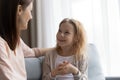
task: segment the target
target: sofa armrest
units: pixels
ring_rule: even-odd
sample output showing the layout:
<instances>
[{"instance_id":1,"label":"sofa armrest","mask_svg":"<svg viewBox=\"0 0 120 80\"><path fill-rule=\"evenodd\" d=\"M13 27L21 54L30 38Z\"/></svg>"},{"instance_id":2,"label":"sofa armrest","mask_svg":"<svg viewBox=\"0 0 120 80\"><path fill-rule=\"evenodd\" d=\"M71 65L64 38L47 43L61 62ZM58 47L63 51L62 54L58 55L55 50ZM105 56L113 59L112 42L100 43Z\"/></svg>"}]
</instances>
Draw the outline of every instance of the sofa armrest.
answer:
<instances>
[{"instance_id":1,"label":"sofa armrest","mask_svg":"<svg viewBox=\"0 0 120 80\"><path fill-rule=\"evenodd\" d=\"M106 77L106 80L120 80L120 77Z\"/></svg>"}]
</instances>

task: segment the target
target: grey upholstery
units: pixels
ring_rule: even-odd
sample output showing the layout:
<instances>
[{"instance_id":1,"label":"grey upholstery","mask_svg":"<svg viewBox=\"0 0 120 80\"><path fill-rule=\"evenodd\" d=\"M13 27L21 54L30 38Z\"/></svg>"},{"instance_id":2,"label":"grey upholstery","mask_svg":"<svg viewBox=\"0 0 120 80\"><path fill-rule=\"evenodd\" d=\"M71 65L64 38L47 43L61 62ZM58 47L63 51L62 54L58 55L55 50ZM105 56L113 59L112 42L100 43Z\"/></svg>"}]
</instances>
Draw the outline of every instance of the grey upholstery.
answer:
<instances>
[{"instance_id":1,"label":"grey upholstery","mask_svg":"<svg viewBox=\"0 0 120 80\"><path fill-rule=\"evenodd\" d=\"M41 80L42 64L43 58L44 57L41 57L37 58L25 58L25 61L26 65L25 63L26 67L27 75L27 80Z\"/></svg>"},{"instance_id":2,"label":"grey upholstery","mask_svg":"<svg viewBox=\"0 0 120 80\"><path fill-rule=\"evenodd\" d=\"M120 76L118 77L106 77L106 80L120 80Z\"/></svg>"},{"instance_id":3,"label":"grey upholstery","mask_svg":"<svg viewBox=\"0 0 120 80\"><path fill-rule=\"evenodd\" d=\"M95 46L93 44L89 44L88 47L88 80L105 80L105 79L102 72L100 64L99 59L98 53ZM41 72L42 68L41 64L42 64L43 57L38 57L40 58L25 58L26 68L27 72L27 76L28 80L42 80L40 79L41 77Z\"/></svg>"}]
</instances>

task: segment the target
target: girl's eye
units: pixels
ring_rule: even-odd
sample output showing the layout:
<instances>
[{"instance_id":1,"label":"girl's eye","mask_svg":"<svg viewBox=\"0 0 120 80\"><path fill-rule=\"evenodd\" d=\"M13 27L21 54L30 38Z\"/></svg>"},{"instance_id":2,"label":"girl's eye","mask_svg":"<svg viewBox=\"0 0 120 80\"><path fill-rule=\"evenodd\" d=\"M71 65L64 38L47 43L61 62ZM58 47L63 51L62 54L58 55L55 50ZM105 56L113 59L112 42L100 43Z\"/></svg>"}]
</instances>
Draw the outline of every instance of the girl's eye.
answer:
<instances>
[{"instance_id":1,"label":"girl's eye","mask_svg":"<svg viewBox=\"0 0 120 80\"><path fill-rule=\"evenodd\" d=\"M69 32L65 32L65 34L69 34Z\"/></svg>"}]
</instances>

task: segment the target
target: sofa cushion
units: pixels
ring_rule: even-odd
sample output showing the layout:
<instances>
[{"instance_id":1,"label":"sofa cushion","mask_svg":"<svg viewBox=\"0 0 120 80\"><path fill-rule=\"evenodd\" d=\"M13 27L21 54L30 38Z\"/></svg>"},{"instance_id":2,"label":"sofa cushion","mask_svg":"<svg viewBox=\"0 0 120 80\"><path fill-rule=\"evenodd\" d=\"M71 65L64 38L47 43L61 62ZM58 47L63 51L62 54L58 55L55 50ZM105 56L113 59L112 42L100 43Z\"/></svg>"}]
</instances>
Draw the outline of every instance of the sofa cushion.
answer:
<instances>
[{"instance_id":1,"label":"sofa cushion","mask_svg":"<svg viewBox=\"0 0 120 80\"><path fill-rule=\"evenodd\" d=\"M41 58L25 58L25 62L27 74L27 80L40 80L41 76L40 76L42 71L40 70L42 70L42 66L41 66L43 58L44 57L39 57Z\"/></svg>"}]
</instances>

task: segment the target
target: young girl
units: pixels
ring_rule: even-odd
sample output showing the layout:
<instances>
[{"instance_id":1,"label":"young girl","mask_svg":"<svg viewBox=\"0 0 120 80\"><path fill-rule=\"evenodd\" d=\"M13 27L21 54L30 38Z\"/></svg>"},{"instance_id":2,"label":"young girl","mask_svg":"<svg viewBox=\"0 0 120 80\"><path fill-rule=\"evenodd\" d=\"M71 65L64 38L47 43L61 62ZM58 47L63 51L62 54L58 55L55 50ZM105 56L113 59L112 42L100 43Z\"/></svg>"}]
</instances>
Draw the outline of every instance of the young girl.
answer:
<instances>
[{"instance_id":1,"label":"young girl","mask_svg":"<svg viewBox=\"0 0 120 80\"><path fill-rule=\"evenodd\" d=\"M56 36L57 42L57 46L54 48L50 50L46 53L45 59L43 63L43 80L87 80L87 72L86 74L87 66L86 49L86 38L85 31L82 25L79 21L72 19L65 18L60 24L59 27L59 29Z\"/></svg>"}]
</instances>

